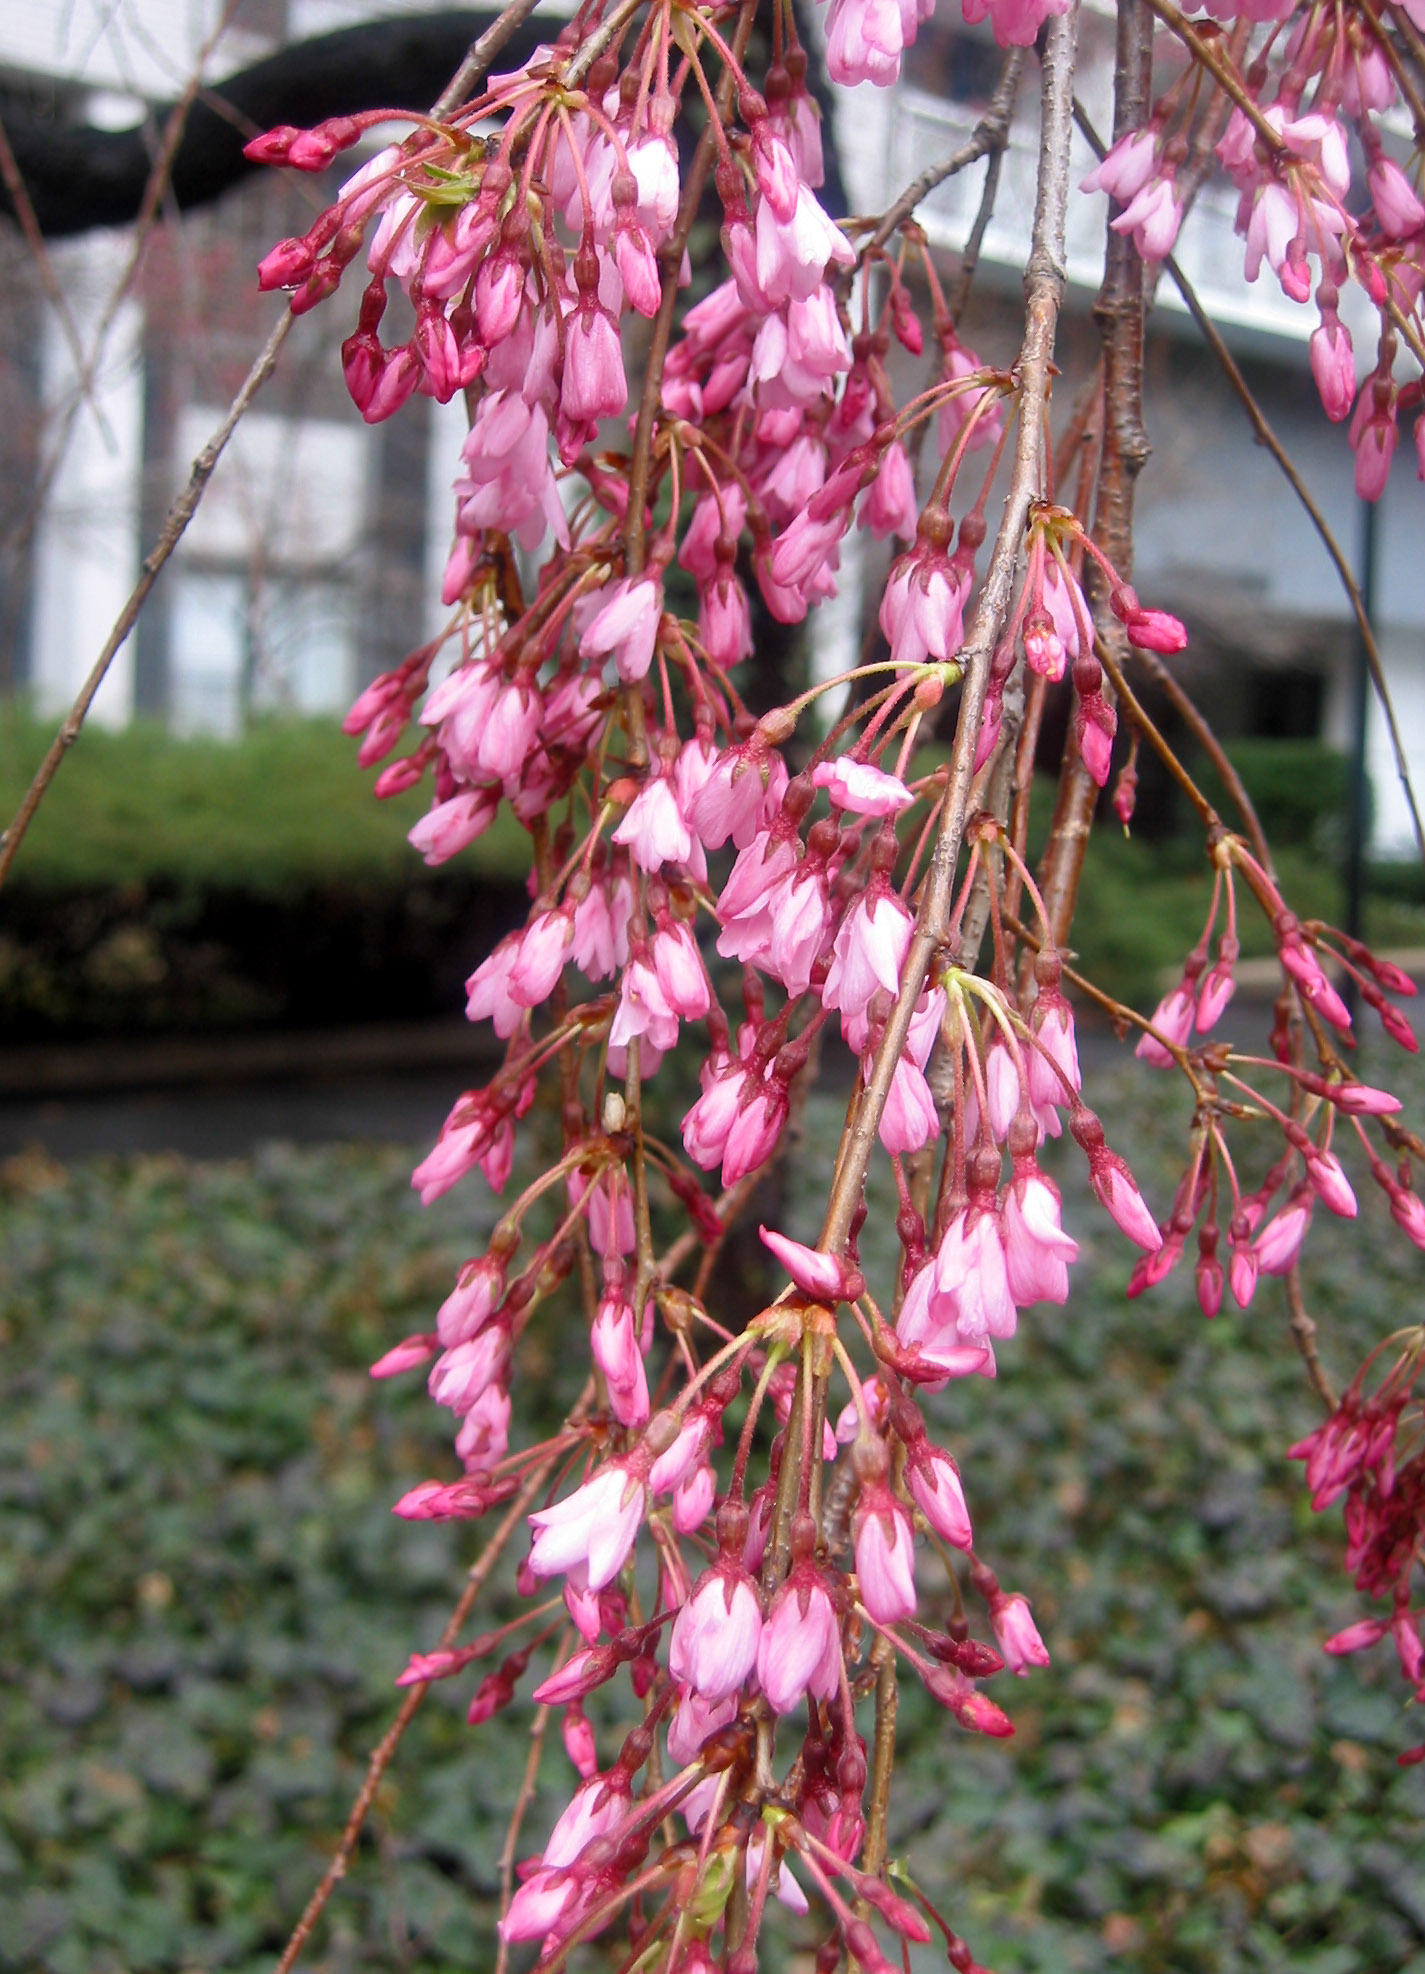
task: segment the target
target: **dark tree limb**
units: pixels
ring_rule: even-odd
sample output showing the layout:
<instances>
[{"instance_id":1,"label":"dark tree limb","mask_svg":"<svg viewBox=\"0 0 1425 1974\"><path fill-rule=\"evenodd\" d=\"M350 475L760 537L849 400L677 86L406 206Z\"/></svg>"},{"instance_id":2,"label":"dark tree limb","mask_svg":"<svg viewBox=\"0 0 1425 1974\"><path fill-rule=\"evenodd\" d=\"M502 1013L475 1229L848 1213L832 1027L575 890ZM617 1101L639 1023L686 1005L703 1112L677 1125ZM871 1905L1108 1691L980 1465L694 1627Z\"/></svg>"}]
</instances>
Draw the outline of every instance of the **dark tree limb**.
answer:
<instances>
[{"instance_id":1,"label":"dark tree limb","mask_svg":"<svg viewBox=\"0 0 1425 1974\"><path fill-rule=\"evenodd\" d=\"M472 42L497 16L493 8L453 10L377 21L291 45L204 91L192 105L169 171L173 196L180 210L205 204L258 169L243 157L242 146L254 135L277 124L311 125L330 116L389 106L425 110L464 58ZM48 239L131 221L138 216L152 169L151 131L163 127L172 106L155 107L147 123L126 131L107 131L45 115L17 92L0 92L0 112L39 227ZM530 22L513 39L507 55L513 67L547 36ZM0 192L0 209L13 219L15 210L8 192Z\"/></svg>"},{"instance_id":2,"label":"dark tree limb","mask_svg":"<svg viewBox=\"0 0 1425 1974\"><path fill-rule=\"evenodd\" d=\"M209 202L259 169L242 156L248 139L278 124L309 126L331 116L382 108L426 110L467 55L473 41L499 17L494 6L378 20L288 46L200 93L190 107L168 174L173 201L183 211ZM65 121L55 104L41 108L33 92L0 85L0 114L37 229L48 240L130 222L139 216L152 173L154 133L166 127L174 105L154 106L144 124L119 132ZM500 52L503 64L513 69L556 33L560 23L537 18L521 23ZM847 209L833 143L827 142L825 203L835 217ZM826 116L831 102L813 37L807 34L808 84ZM13 186L0 181L0 215L19 223Z\"/></svg>"}]
</instances>

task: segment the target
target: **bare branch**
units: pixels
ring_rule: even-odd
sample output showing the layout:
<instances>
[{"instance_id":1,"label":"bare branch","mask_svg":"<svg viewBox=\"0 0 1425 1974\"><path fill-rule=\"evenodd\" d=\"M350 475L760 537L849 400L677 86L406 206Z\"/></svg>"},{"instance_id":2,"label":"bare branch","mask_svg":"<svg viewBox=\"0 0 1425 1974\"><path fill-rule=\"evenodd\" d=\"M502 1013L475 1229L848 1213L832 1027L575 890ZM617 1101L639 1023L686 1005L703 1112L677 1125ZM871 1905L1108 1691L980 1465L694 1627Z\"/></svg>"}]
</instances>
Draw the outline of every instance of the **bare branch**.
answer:
<instances>
[{"instance_id":1,"label":"bare branch","mask_svg":"<svg viewBox=\"0 0 1425 1974\"><path fill-rule=\"evenodd\" d=\"M411 1687L392 1724L374 1750L337 1847L283 1951L273 1974L290 1974L320 1916L346 1872L381 1781L395 1755L407 1727L424 1700L431 1682L423 1681ZM434 1648L441 1651L454 1644L513 1533L544 1486L559 1457L556 1451L535 1466L512 1501L504 1517L469 1571L465 1587ZM589 1384L575 1409L576 1414L589 1401L593 1383Z\"/></svg>"},{"instance_id":2,"label":"bare branch","mask_svg":"<svg viewBox=\"0 0 1425 1974\"><path fill-rule=\"evenodd\" d=\"M60 727L10 825L0 837L0 886L5 882L27 830L66 753L74 743L112 661L126 641L155 582L187 528L234 429L270 375L295 318L284 311L217 429L194 461L187 483L170 507L157 540L142 564L140 576L71 708Z\"/></svg>"},{"instance_id":3,"label":"bare branch","mask_svg":"<svg viewBox=\"0 0 1425 1974\"><path fill-rule=\"evenodd\" d=\"M925 169L907 187L880 219L868 243L871 250L882 248L931 191L987 154L991 159L990 171L998 177L997 161L1008 144L1010 125L1022 72L1025 50L1016 47L1008 55L985 113L964 144L944 160Z\"/></svg>"},{"instance_id":4,"label":"bare branch","mask_svg":"<svg viewBox=\"0 0 1425 1974\"><path fill-rule=\"evenodd\" d=\"M1078 10L1076 6L1048 23L1043 55L1041 128L1036 202L1031 251L1025 275L1026 327L1019 360L1018 431L1009 491L969 639L960 656L966 673L938 834L895 1007L885 1029L872 1074L844 1138L818 1246L831 1253L843 1248L859 1198L892 1079L933 954L946 936L955 870L962 842L976 746L987 693L991 657L1011 604L1013 580L1030 506L1038 486L1054 338L1065 285L1065 233Z\"/></svg>"}]
</instances>

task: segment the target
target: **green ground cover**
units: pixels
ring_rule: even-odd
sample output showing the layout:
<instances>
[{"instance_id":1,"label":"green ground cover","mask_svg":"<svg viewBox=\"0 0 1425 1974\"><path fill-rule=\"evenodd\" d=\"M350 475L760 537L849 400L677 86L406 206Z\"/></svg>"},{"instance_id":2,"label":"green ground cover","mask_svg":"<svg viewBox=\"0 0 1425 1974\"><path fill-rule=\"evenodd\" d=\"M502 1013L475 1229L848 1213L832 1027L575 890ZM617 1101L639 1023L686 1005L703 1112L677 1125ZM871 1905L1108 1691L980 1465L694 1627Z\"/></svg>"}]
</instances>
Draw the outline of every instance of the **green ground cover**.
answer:
<instances>
[{"instance_id":1,"label":"green ground cover","mask_svg":"<svg viewBox=\"0 0 1425 1974\"><path fill-rule=\"evenodd\" d=\"M8 1370L0 1458L0 1965L19 1974L108 1974L268 1968L334 1840L368 1751L394 1710L393 1674L440 1630L478 1533L396 1523L388 1503L417 1478L448 1471L441 1422L416 1380L373 1387L365 1364L430 1314L487 1216L473 1189L420 1212L401 1151L271 1149L236 1164L96 1159L61 1170L35 1155L2 1168L0 1314ZM1085 1243L1071 1307L1027 1316L993 1386L971 1380L941 1400L941 1423L962 1461L981 1546L1008 1586L1030 1594L1055 1656L1052 1670L999 1691L1019 1725L1009 1744L970 1740L907 1686L894 1843L996 1972L1128 1968L1154 1974L1421 1974L1425 1969L1424 1770L1398 1771L1394 1753L1419 1736L1383 1654L1329 1662L1318 1641L1359 1609L1339 1570L1339 1512L1312 1518L1284 1449L1316 1417L1271 1284L1248 1314L1204 1324L1179 1281L1146 1302L1122 1302L1130 1259L1065 1162L1066 1219ZM434 1690L378 1800L359 1858L309 1956L313 1969L437 1974L488 1967L496 1850L524 1756L525 1707L475 1733L462 1720L473 1677ZM1313 1243L1313 1300L1332 1365L1346 1371L1383 1331L1419 1315L1419 1264L1369 1198L1356 1226L1323 1225ZM1160 1204L1183 1121L1180 1099L1145 1100L1131 1070L1101 1106ZM578 1359L545 1331L531 1335L521 1375L538 1412L567 1399ZM814 1215L817 1151L835 1137L830 1109L799 1150L789 1216L794 1232ZM528 1849L552 1815L568 1770L550 1749Z\"/></svg>"}]
</instances>

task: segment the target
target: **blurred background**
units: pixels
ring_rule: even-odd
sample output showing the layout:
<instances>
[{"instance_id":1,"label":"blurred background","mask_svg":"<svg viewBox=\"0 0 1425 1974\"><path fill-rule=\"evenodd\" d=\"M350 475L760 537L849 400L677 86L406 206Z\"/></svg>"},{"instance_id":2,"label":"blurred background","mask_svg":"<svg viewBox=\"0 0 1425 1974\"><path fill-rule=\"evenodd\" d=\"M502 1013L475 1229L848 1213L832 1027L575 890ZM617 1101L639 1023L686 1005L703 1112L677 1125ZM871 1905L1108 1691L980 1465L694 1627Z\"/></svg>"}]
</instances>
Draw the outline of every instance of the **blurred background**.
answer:
<instances>
[{"instance_id":1,"label":"blurred background","mask_svg":"<svg viewBox=\"0 0 1425 1974\"><path fill-rule=\"evenodd\" d=\"M421 1213L407 1178L456 1094L490 1070L460 1014L463 978L525 908L521 835L499 826L448 869L427 872L403 840L422 798L376 805L337 720L360 686L431 634L462 416L419 399L372 432L346 401L334 355L344 296L298 327L40 811L0 905L0 1326L8 1377L0 1446L0 1967L36 1974L269 1967L332 1844L408 1652L434 1640L477 1543L474 1533L393 1524L388 1502L452 1456L423 1390L371 1386L365 1366L429 1315L489 1225L489 1202L468 1189ZM1393 1766L1412 1734L1382 1663L1323 1660L1318 1639L1357 1613L1339 1569L1339 1515L1311 1518L1286 1447L1316 1421L1274 1291L1206 1326L1183 1284L1125 1305L1128 1263L1063 1165L1067 1218L1086 1239L1074 1305L1026 1323L994 1389L956 1395L948 1421L987 1556L1035 1605L1056 1663L1005 1698L1020 1727L1011 1745L972 1746L907 1696L897 1847L993 1967L1425 1974L1425 1903L1417 1847L1425 1781ZM179 174L143 224L91 224L137 206L191 75L216 122L251 135L242 77L329 69L331 42L425 10L336 0L39 0L0 13L0 126L15 164L0 225L0 807L8 817L105 637L195 451L215 425L277 312L252 275L268 244L308 224L334 184L260 173L198 196ZM1366 711L1349 614L1306 521L1284 497L1183 312L1165 292L1148 349L1152 462L1142 483L1139 588L1190 623L1190 685L1233 746L1301 912L1347 916L1409 965L1425 950L1425 891L1379 715ZM464 1689L435 1691L379 1797L357 1865L308 1955L314 1968L430 1971L488 1965L501 1819L519 1784L525 1713L472 1739ZM1209 189L1183 238L1182 258L1364 578L1410 758L1425 762L1425 583L1421 491L1403 458L1369 530L1352 493L1350 455L1309 388L1299 312L1238 278L1229 202ZM1210 890L1189 820L1146 769L1133 842L1110 829L1091 860L1076 935L1085 965L1150 1005L1194 938ZM974 123L999 67L981 32L923 27L897 92L863 91L835 111L845 205L873 211ZM1315 1309L1338 1379L1416 1302L1418 1274L1370 1200L1356 1225L1321 1230ZM1103 1112L1157 1205L1169 1198L1186 1121L1177 1095L1123 1068L1106 1033L1088 1040ZM1015 145L964 335L990 362L1013 355L1033 150ZM1102 200L1077 216L1062 363L1071 376L1088 361ZM858 649L879 568L865 555L816 646L785 661L836 670ZM786 1209L794 1232L811 1225L836 1096L810 1117ZM924 212L935 252L951 257L979 197L973 177L945 185ZM535 1337L527 1429L569 1397L557 1337ZM1111 17L1088 9L1086 100L1105 126ZM1372 1038L1360 1074L1397 1072ZM408 97L438 94L449 59Z\"/></svg>"}]
</instances>

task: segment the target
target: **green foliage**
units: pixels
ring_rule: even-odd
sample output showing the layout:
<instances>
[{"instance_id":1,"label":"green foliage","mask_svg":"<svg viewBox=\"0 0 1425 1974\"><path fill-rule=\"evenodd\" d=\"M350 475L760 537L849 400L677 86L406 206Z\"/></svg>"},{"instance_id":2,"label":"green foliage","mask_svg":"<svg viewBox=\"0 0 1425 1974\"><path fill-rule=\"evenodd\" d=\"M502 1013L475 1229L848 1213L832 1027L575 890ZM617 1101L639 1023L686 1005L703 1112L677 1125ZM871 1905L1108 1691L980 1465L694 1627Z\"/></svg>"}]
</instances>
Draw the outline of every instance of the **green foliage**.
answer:
<instances>
[{"instance_id":1,"label":"green foliage","mask_svg":"<svg viewBox=\"0 0 1425 1974\"><path fill-rule=\"evenodd\" d=\"M369 776L355 767L355 743L342 734L334 718L260 720L239 741L176 738L161 726L140 721L117 733L87 726L46 795L16 862L17 878L50 887L142 885L160 879L270 893L315 880L409 875L415 861L404 834L430 803L430 785L385 803L372 798ZM0 809L12 815L54 732L10 706L0 711ZM465 857L490 874L524 876L527 838L507 812Z\"/></svg>"},{"instance_id":2,"label":"green foliage","mask_svg":"<svg viewBox=\"0 0 1425 1974\"><path fill-rule=\"evenodd\" d=\"M267 1970L337 1835L369 1751L394 1712L393 1674L438 1634L481 1533L393 1522L388 1503L416 1479L453 1470L445 1425L416 1377L373 1386L364 1366L430 1315L490 1222L490 1201L468 1186L424 1214L410 1195L406 1153L270 1149L240 1164L94 1160L63 1171L34 1156L0 1170L0 1313L10 1389L0 1432L0 1913L0 1967L25 1974L160 1974L189 1968ZM997 1383L962 1382L929 1407L962 1463L981 1551L1008 1587L1029 1594L1055 1657L1050 1672L995 1686L1019 1726L1012 1743L968 1738L906 1683L893 1846L996 1973L1127 1967L1143 1974L1422 1974L1425 1944L1418 1852L1425 1771L1398 1771L1393 1756L1417 1734L1385 1649L1344 1662L1324 1659L1318 1641L1360 1609L1340 1570L1340 1510L1312 1518L1285 1447L1317 1417L1272 1283L1247 1313L1203 1323L1184 1278L1135 1305L1121 1299L1132 1257L1085 1193L1077 1158L1058 1147L1067 1221L1085 1245L1069 1308L1031 1310L1001 1354ZM378 1798L359 1855L312 1947L313 1968L443 1974L489 1966L497 1849L525 1758L526 1702L476 1733L462 1722L476 1672L433 1690ZM1414 1304L1419 1262L1368 1198L1359 1221L1313 1232L1313 1307L1338 1378ZM1096 1085L1113 1135L1161 1209L1180 1156L1188 1105L1169 1080L1130 1076ZM579 1357L542 1318L521 1345L522 1403L545 1413L570 1397ZM791 1232L814 1227L837 1117L819 1098L792 1164ZM571 1775L553 1736L522 1848L535 1851ZM894 1213L878 1195L866 1224L867 1268L888 1266ZM943 1612L947 1593L928 1549L918 1575ZM605 1762L618 1746L612 1717L595 1716ZM1360 1072L1378 1081L1398 1066L1371 1058ZM506 1573L489 1610L509 1614Z\"/></svg>"},{"instance_id":3,"label":"green foliage","mask_svg":"<svg viewBox=\"0 0 1425 1974\"><path fill-rule=\"evenodd\" d=\"M1155 842L1125 837L1110 825L1100 827L1090 843L1071 940L1086 973L1121 998L1148 1011L1175 977L1203 927L1212 897L1213 873L1199 839ZM1345 900L1337 867L1298 838L1281 837L1274 844L1274 864L1285 898L1299 916L1341 923ZM1425 946L1425 901L1396 894L1367 897L1365 936L1381 949ZM1244 885L1238 885L1238 936L1246 959L1266 959L1276 951L1270 926Z\"/></svg>"},{"instance_id":4,"label":"green foliage","mask_svg":"<svg viewBox=\"0 0 1425 1974\"><path fill-rule=\"evenodd\" d=\"M1347 755L1318 741L1295 739L1236 739L1230 745L1231 759L1256 810L1268 839L1275 844L1331 850L1340 856L1350 799L1351 765ZM1203 788L1223 816L1237 820L1233 805L1215 772L1204 763L1200 774Z\"/></svg>"}]
</instances>

